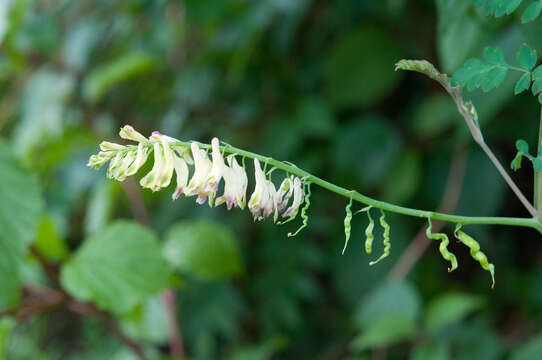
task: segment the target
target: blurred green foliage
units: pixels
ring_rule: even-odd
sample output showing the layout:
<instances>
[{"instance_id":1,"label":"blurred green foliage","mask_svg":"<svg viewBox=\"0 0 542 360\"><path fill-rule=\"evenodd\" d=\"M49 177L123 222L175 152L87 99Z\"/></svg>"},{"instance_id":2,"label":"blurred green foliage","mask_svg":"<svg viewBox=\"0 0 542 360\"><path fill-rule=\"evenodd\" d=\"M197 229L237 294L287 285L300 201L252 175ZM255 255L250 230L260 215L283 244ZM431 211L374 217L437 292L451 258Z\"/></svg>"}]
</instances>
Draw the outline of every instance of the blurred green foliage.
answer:
<instances>
[{"instance_id":1,"label":"blurred green foliage","mask_svg":"<svg viewBox=\"0 0 542 360\"><path fill-rule=\"evenodd\" d=\"M158 293L169 286L176 288L178 319L190 359L262 360L267 359L482 359L538 359L541 352L542 269L540 235L527 229L479 226L468 227L497 267L498 286L490 291L486 275L470 257L467 248L450 243L461 265L449 275L434 242L403 283L387 281L390 270L424 222L390 215L392 250L390 257L372 268L362 249L367 218L354 215L349 249L342 256L344 199L313 188L309 226L294 239L285 236L299 225L253 224L249 213L197 205L190 199L170 200L169 191L142 194L153 227L146 230L135 224L126 186L104 180L104 173L85 168L86 161L101 139L114 140L120 126L128 123L146 135L155 130L186 140L208 141L212 136L250 150L292 162L321 177L381 199L416 208L437 209L442 200L451 164L461 152L469 154L456 212L465 215L527 216L483 153L475 147L451 100L434 83L417 74L393 72L393 64L401 58L426 58L451 75L470 57L482 58L485 46L499 47L510 65L523 42L542 54L542 19L521 26L521 16L536 17L530 1L523 1L512 14L495 19L484 15L492 1L456 0L342 0L256 1L234 0L0 0L0 260L0 312L18 304L31 287L54 286L28 250L31 243L49 260L61 266L62 286L79 300L93 300L100 308L114 312L121 330L144 346L150 359L168 359L168 319ZM91 317L78 316L64 309L16 322L11 316L0 319L0 356L6 359L135 359L135 354ZM516 138L535 144L540 104L526 92L513 97L519 75L509 74L491 94L468 93L477 107L486 139L504 164L514 159ZM523 192L531 194L531 171L525 167L514 174ZM532 53L519 60L531 66ZM376 255L382 252L380 241L374 241ZM374 238L383 236L377 227Z\"/></svg>"}]
</instances>

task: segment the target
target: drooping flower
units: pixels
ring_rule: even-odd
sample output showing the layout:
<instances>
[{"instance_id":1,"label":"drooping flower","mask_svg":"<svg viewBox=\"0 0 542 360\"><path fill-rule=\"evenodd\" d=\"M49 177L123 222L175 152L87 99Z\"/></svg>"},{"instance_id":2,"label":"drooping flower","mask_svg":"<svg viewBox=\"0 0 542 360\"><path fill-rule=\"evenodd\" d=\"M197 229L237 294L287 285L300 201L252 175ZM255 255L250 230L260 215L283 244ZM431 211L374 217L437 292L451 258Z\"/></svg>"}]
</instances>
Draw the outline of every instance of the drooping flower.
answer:
<instances>
[{"instance_id":1,"label":"drooping flower","mask_svg":"<svg viewBox=\"0 0 542 360\"><path fill-rule=\"evenodd\" d=\"M123 154L120 152L118 153L122 156L114 159L117 160L110 163L113 164L108 170L107 174L109 178L115 179L119 181L124 181L126 178L126 171L132 164L136 158L136 151L128 151Z\"/></svg>"},{"instance_id":2,"label":"drooping flower","mask_svg":"<svg viewBox=\"0 0 542 360\"><path fill-rule=\"evenodd\" d=\"M141 186L156 191L168 186L172 177L174 168L173 159L174 155L167 139L163 138L160 138L160 142L153 142L154 158L154 165L151 171L144 177L140 181Z\"/></svg>"},{"instance_id":3,"label":"drooping flower","mask_svg":"<svg viewBox=\"0 0 542 360\"><path fill-rule=\"evenodd\" d=\"M104 164L111 160L116 154L115 152L111 151L100 151L98 154L90 156L87 166L92 167L97 169L101 168Z\"/></svg>"},{"instance_id":4,"label":"drooping flower","mask_svg":"<svg viewBox=\"0 0 542 360\"><path fill-rule=\"evenodd\" d=\"M293 185L293 174L292 176L285 178L279 187L277 191L277 211L280 212L287 206L288 202L291 197L293 193L294 186Z\"/></svg>"},{"instance_id":5,"label":"drooping flower","mask_svg":"<svg viewBox=\"0 0 542 360\"><path fill-rule=\"evenodd\" d=\"M130 140L145 144L149 143L149 140L146 138L141 134L135 130L132 126L126 125L120 129L119 136L124 139Z\"/></svg>"},{"instance_id":6,"label":"drooping flower","mask_svg":"<svg viewBox=\"0 0 542 360\"><path fill-rule=\"evenodd\" d=\"M144 146L144 143L140 142L138 145L135 159L130 166L126 169L125 173L125 177L127 177L135 175L140 168L144 165L148 157L149 152L148 148Z\"/></svg>"},{"instance_id":7,"label":"drooping flower","mask_svg":"<svg viewBox=\"0 0 542 360\"><path fill-rule=\"evenodd\" d=\"M260 220L269 216L275 210L275 203L276 191L273 183L266 179L265 173L261 169L259 161L255 157L254 161L256 185L253 193L250 198L248 206L255 219Z\"/></svg>"},{"instance_id":8,"label":"drooping flower","mask_svg":"<svg viewBox=\"0 0 542 360\"><path fill-rule=\"evenodd\" d=\"M293 197L294 197L293 201L291 205L288 209L286 209L282 215L283 218L288 218L296 215L298 211L302 201L304 194L301 181L298 177L295 177L293 181Z\"/></svg>"},{"instance_id":9,"label":"drooping flower","mask_svg":"<svg viewBox=\"0 0 542 360\"><path fill-rule=\"evenodd\" d=\"M216 137L213 138L211 143L212 147L212 166L210 171L206 179L206 183L204 187L204 192L208 193L209 198L209 202L211 205L218 189L219 183L223 176L226 167L220 149L219 141Z\"/></svg>"},{"instance_id":10,"label":"drooping flower","mask_svg":"<svg viewBox=\"0 0 542 360\"><path fill-rule=\"evenodd\" d=\"M189 170L186 161L175 153L173 162L176 175L176 181L177 187L172 195L172 199L175 200L183 193L187 185L189 174Z\"/></svg>"},{"instance_id":11,"label":"drooping flower","mask_svg":"<svg viewBox=\"0 0 542 360\"><path fill-rule=\"evenodd\" d=\"M192 154L194 161L194 173L186 189L185 194L187 196L191 196L198 195L196 202L202 205L207 199L208 193L204 191L206 183L207 177L212 167L212 163L208 158L206 152L198 147L198 146L195 142L191 142L191 148Z\"/></svg>"},{"instance_id":12,"label":"drooping flower","mask_svg":"<svg viewBox=\"0 0 542 360\"><path fill-rule=\"evenodd\" d=\"M218 206L225 202L228 210L231 210L232 206L238 207L244 209L246 201L246 193L248 182L248 178L244 168L239 165L236 160L234 155L227 156L228 166L224 168L223 177L225 182L223 195L216 199L215 206Z\"/></svg>"},{"instance_id":13,"label":"drooping flower","mask_svg":"<svg viewBox=\"0 0 542 360\"><path fill-rule=\"evenodd\" d=\"M102 141L99 146L100 146L100 150L104 152L109 151L116 151L123 150L127 147L126 146L110 142L106 141Z\"/></svg>"}]
</instances>

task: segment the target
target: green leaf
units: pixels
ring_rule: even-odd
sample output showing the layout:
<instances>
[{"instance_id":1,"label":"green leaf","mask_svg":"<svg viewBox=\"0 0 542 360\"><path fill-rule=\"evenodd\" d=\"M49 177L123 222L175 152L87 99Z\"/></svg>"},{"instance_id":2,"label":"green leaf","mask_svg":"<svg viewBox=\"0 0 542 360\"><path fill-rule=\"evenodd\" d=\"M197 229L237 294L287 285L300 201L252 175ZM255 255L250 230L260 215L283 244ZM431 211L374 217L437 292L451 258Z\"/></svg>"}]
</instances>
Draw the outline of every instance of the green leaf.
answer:
<instances>
[{"instance_id":1,"label":"green leaf","mask_svg":"<svg viewBox=\"0 0 542 360\"><path fill-rule=\"evenodd\" d=\"M520 169L521 168L522 158L523 158L522 153L518 152L513 160L512 159L511 166L510 164L512 170L516 171Z\"/></svg>"},{"instance_id":2,"label":"green leaf","mask_svg":"<svg viewBox=\"0 0 542 360\"><path fill-rule=\"evenodd\" d=\"M353 183L357 180L364 186L372 186L380 182L388 172L396 160L401 150L402 142L396 130L385 119L375 116L368 116L353 119L339 130L339 136L335 137L335 165L338 171Z\"/></svg>"},{"instance_id":3,"label":"green leaf","mask_svg":"<svg viewBox=\"0 0 542 360\"><path fill-rule=\"evenodd\" d=\"M394 343L412 338L416 332L415 322L408 318L401 316L387 316L377 320L373 323L369 327L353 340L352 346L355 350L360 351L369 348L386 346Z\"/></svg>"},{"instance_id":4,"label":"green leaf","mask_svg":"<svg viewBox=\"0 0 542 360\"><path fill-rule=\"evenodd\" d=\"M528 342L520 346L512 352L510 360L527 360L538 359L542 353L542 334L539 334L532 339Z\"/></svg>"},{"instance_id":5,"label":"green leaf","mask_svg":"<svg viewBox=\"0 0 542 360\"><path fill-rule=\"evenodd\" d=\"M16 324L15 320L9 317L5 317L5 318L0 319L0 359L6 359L6 347L8 338L11 331L16 325Z\"/></svg>"},{"instance_id":6,"label":"green leaf","mask_svg":"<svg viewBox=\"0 0 542 360\"><path fill-rule=\"evenodd\" d=\"M540 65L534 70L532 74L533 80L532 91L533 95L537 95L538 93L542 92L542 65Z\"/></svg>"},{"instance_id":7,"label":"green leaf","mask_svg":"<svg viewBox=\"0 0 542 360\"><path fill-rule=\"evenodd\" d=\"M94 103L100 101L103 96L116 85L128 79L151 70L155 67L156 63L153 57L143 53L136 52L126 54L109 62L104 64L90 72L83 84L83 95L88 102Z\"/></svg>"},{"instance_id":8,"label":"green leaf","mask_svg":"<svg viewBox=\"0 0 542 360\"><path fill-rule=\"evenodd\" d=\"M153 296L148 299L129 313L123 316L121 322L122 328L126 331L127 335L136 339L148 341L158 344L165 344L169 338L169 325L166 310L161 296Z\"/></svg>"},{"instance_id":9,"label":"green leaf","mask_svg":"<svg viewBox=\"0 0 542 360\"><path fill-rule=\"evenodd\" d=\"M415 288L407 283L393 282L382 284L378 287L365 298L360 304L355 316L355 320L360 326L364 327L369 325L380 318L393 315L405 317L409 319L414 320L418 317L421 305L421 301L418 293Z\"/></svg>"},{"instance_id":10,"label":"green leaf","mask_svg":"<svg viewBox=\"0 0 542 360\"><path fill-rule=\"evenodd\" d=\"M39 225L36 246L41 253L47 257L54 260L65 260L69 255L69 250L63 238L58 233L57 227L52 218L47 216L41 218L41 220Z\"/></svg>"},{"instance_id":11,"label":"green leaf","mask_svg":"<svg viewBox=\"0 0 542 360\"><path fill-rule=\"evenodd\" d=\"M525 10L522 15L521 19L522 23L527 23L536 19L540 14L542 10L542 1L536 1L529 5Z\"/></svg>"},{"instance_id":12,"label":"green leaf","mask_svg":"<svg viewBox=\"0 0 542 360\"><path fill-rule=\"evenodd\" d=\"M377 28L364 26L339 37L326 56L325 73L327 88L327 95L331 103L337 108L358 107L366 107L381 99L393 89L401 76L390 70L399 58L401 53L396 43L388 35Z\"/></svg>"},{"instance_id":13,"label":"green leaf","mask_svg":"<svg viewBox=\"0 0 542 360\"><path fill-rule=\"evenodd\" d=\"M116 199L116 190L118 187L118 183L105 180L104 181L100 181L94 184L90 193L85 216L84 227L85 235L89 236L104 229L106 225L110 220L112 213L114 200Z\"/></svg>"},{"instance_id":14,"label":"green leaf","mask_svg":"<svg viewBox=\"0 0 542 360\"><path fill-rule=\"evenodd\" d=\"M508 65L505 59L504 54L502 50L498 48L486 47L484 50L484 57L488 63L495 65L497 65L508 66Z\"/></svg>"},{"instance_id":15,"label":"green leaf","mask_svg":"<svg viewBox=\"0 0 542 360\"><path fill-rule=\"evenodd\" d=\"M537 54L536 50L532 49L526 44L522 44L517 54L517 61L520 66L525 69L531 71L534 67L536 65L537 59Z\"/></svg>"},{"instance_id":16,"label":"green leaf","mask_svg":"<svg viewBox=\"0 0 542 360\"><path fill-rule=\"evenodd\" d=\"M421 181L421 177L422 161L419 152L412 150L404 150L401 154L384 181L382 191L382 197L384 201L386 201L398 204L403 204L415 196Z\"/></svg>"},{"instance_id":17,"label":"green leaf","mask_svg":"<svg viewBox=\"0 0 542 360\"><path fill-rule=\"evenodd\" d=\"M272 358L274 354L275 354L282 349L288 344L288 340L285 337L279 336L268 338L265 342L255 345L245 345L235 351L229 360L268 360Z\"/></svg>"},{"instance_id":18,"label":"green leaf","mask_svg":"<svg viewBox=\"0 0 542 360\"><path fill-rule=\"evenodd\" d=\"M484 12L487 16L492 15L499 17L513 13L518 7L522 2L522 0L474 0L475 4L484 8Z\"/></svg>"},{"instance_id":19,"label":"green leaf","mask_svg":"<svg viewBox=\"0 0 542 360\"><path fill-rule=\"evenodd\" d=\"M224 278L239 275L243 270L242 259L237 245L235 236L229 228L219 223L201 220L203 221L189 221L181 222L173 226L165 236L164 255L175 268L199 278L207 280Z\"/></svg>"},{"instance_id":20,"label":"green leaf","mask_svg":"<svg viewBox=\"0 0 542 360\"><path fill-rule=\"evenodd\" d=\"M509 67L505 60L504 55L501 49L488 47L484 50L484 57L487 63L480 59L474 58L467 60L462 68L458 69L454 74L452 80L454 84L457 84L462 87L466 86L469 91L471 91L481 86L484 91L489 91L499 86L505 80Z\"/></svg>"},{"instance_id":21,"label":"green leaf","mask_svg":"<svg viewBox=\"0 0 542 360\"><path fill-rule=\"evenodd\" d=\"M425 325L427 330L431 333L435 333L439 330L447 326L460 320L471 312L482 307L483 303L480 297L468 294L448 294L439 296L439 297L431 302L428 306L425 318Z\"/></svg>"},{"instance_id":22,"label":"green leaf","mask_svg":"<svg viewBox=\"0 0 542 360\"><path fill-rule=\"evenodd\" d=\"M521 139L516 141L516 149L521 153L524 155L530 154L529 153L529 147L528 143L524 140Z\"/></svg>"},{"instance_id":23,"label":"green leaf","mask_svg":"<svg viewBox=\"0 0 542 360\"><path fill-rule=\"evenodd\" d=\"M482 25L484 20L472 10L472 0L436 0L438 21L437 36L436 44L440 63L444 72L450 72L454 71L462 65L469 56L480 48L486 41L486 31Z\"/></svg>"},{"instance_id":24,"label":"green leaf","mask_svg":"<svg viewBox=\"0 0 542 360\"><path fill-rule=\"evenodd\" d=\"M521 93L524 91L529 89L531 82L531 77L530 73L526 73L520 77L515 86L514 92L516 95Z\"/></svg>"},{"instance_id":25,"label":"green leaf","mask_svg":"<svg viewBox=\"0 0 542 360\"><path fill-rule=\"evenodd\" d=\"M450 350L448 345L444 343L439 343L435 344L425 344L415 347L410 358L412 360L449 360L451 357Z\"/></svg>"},{"instance_id":26,"label":"green leaf","mask_svg":"<svg viewBox=\"0 0 542 360\"><path fill-rule=\"evenodd\" d=\"M30 175L19 167L9 147L4 141L0 139L0 177L2 181L0 188L0 297L0 308L14 305L19 300L19 287L20 283L19 266L26 252L27 247L34 241L42 207L42 200L36 176Z\"/></svg>"},{"instance_id":27,"label":"green leaf","mask_svg":"<svg viewBox=\"0 0 542 360\"><path fill-rule=\"evenodd\" d=\"M421 303L419 295L415 288L406 283L394 282L390 282L380 286L370 293L359 305L354 318L361 330L361 334L355 339L352 345L355 349L360 350L370 347L387 345L399 341L407 339L414 335L418 316L420 311Z\"/></svg>"},{"instance_id":28,"label":"green leaf","mask_svg":"<svg viewBox=\"0 0 542 360\"><path fill-rule=\"evenodd\" d=\"M445 131L450 129L455 125L462 125L462 119L453 101L447 96L443 94L438 94L440 95L426 97L422 99L420 104L417 108L412 119L412 129L417 137L424 139L428 139L441 134Z\"/></svg>"},{"instance_id":29,"label":"green leaf","mask_svg":"<svg viewBox=\"0 0 542 360\"><path fill-rule=\"evenodd\" d=\"M59 139L62 134L65 127L65 106L75 87L75 79L71 75L54 71L46 67L43 67L33 73L26 85L23 94L21 104L21 119L16 124L13 134L13 146L15 152L19 155L27 155L37 148L53 140Z\"/></svg>"},{"instance_id":30,"label":"green leaf","mask_svg":"<svg viewBox=\"0 0 542 360\"><path fill-rule=\"evenodd\" d=\"M487 92L499 86L505 80L508 70L509 69L497 67L490 70L482 83L482 89Z\"/></svg>"},{"instance_id":31,"label":"green leaf","mask_svg":"<svg viewBox=\"0 0 542 360\"><path fill-rule=\"evenodd\" d=\"M61 281L64 288L77 299L83 301L93 301L100 307L121 314L130 311L137 305L142 303L151 296L163 290L169 285L170 273L169 266L163 257L155 233L133 222L125 221L119 221L109 226L102 232L88 238L74 256L63 267L61 273Z\"/></svg>"}]
</instances>

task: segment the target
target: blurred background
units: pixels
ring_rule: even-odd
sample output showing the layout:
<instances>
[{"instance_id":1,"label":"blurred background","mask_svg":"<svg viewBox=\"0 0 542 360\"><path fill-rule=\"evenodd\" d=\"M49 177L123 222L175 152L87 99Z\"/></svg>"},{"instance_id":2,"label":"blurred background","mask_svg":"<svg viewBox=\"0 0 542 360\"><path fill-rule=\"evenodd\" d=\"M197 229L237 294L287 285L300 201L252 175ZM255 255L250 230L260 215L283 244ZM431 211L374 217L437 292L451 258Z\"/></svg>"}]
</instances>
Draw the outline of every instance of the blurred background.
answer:
<instances>
[{"instance_id":1,"label":"blurred background","mask_svg":"<svg viewBox=\"0 0 542 360\"><path fill-rule=\"evenodd\" d=\"M449 74L488 45L501 47L510 61L523 42L542 52L541 20L522 26L514 15L499 19L489 18L469 0L273 0L0 0L0 129L4 152L10 150L26 170L37 174L44 202L35 241L51 262L61 264L90 237L118 219L135 219L138 214L130 198L137 187L106 180L105 169L96 172L85 165L101 140L118 141L118 127L128 123L147 136L155 130L180 139L208 142L213 136L241 148L288 161L334 183L398 205L480 216L529 216L470 136L452 101L438 85L420 74L394 72L394 63L403 58L427 59ZM426 360L471 359L541 359L542 350L542 248L539 234L529 229L492 226L467 226L466 231L477 239L496 268L497 287L490 289L490 278L469 255L467 248L451 240L450 249L457 255L460 267L451 274L436 245L416 235L426 224L418 219L390 215L392 250L390 257L372 268L367 264L381 253L381 229L376 228L375 252L370 257L363 252L365 215L354 216L350 246L342 256L344 207L348 200L313 186L308 227L292 239L285 235L298 227L297 221L279 227L270 221L254 224L248 211L198 206L192 198L171 201L171 191L141 191L151 226L163 242L174 236L202 238L192 256L204 256L210 248L225 249L203 260L205 268L179 267L175 275L176 308L185 350L190 359L264 360L269 359L403 359ZM0 343L7 359L136 359L135 355L91 318L60 310L23 320L15 326L0 326ZM514 141L520 138L536 144L540 106L529 93L514 97L515 74L491 94L471 93L487 141L506 168L515 155ZM164 360L169 352L167 315L158 295L117 318L121 327L132 339L149 346ZM33 257L28 257L20 264L23 283L48 284L47 278ZM525 194L532 198L532 170L526 166L513 175Z\"/></svg>"}]
</instances>

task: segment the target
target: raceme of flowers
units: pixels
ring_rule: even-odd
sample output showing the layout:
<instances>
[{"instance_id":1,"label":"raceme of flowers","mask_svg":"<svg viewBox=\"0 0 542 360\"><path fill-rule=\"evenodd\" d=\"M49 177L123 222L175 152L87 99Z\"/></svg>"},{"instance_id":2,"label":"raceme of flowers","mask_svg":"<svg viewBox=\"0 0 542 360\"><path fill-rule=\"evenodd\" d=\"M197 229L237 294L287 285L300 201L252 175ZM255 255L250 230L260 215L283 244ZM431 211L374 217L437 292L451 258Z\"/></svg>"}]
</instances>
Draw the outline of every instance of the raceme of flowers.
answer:
<instances>
[{"instance_id":1,"label":"raceme of flowers","mask_svg":"<svg viewBox=\"0 0 542 360\"><path fill-rule=\"evenodd\" d=\"M238 163L235 154L229 155L224 159L218 138L213 138L211 144L211 158L208 157L208 151L200 148L196 142L191 142L189 146L176 139L155 131L148 139L128 125L122 127L119 134L121 138L137 142L138 146L130 145L122 145L105 141L100 144L100 153L91 156L87 165L98 169L109 161L107 173L108 178L124 181L127 177L135 175L146 162L152 152L154 157L154 166L139 182L142 187L157 191L169 186L175 173L176 186L172 196L174 200L183 194L187 197L197 196L196 203L201 204L208 202L209 206L225 204L229 210L233 207L245 209L248 180L245 168ZM259 160L254 158L255 188L248 202L248 207L255 220L261 220L272 215L275 222L279 219L279 215L287 221L295 218L304 200L303 180L293 175L285 178L277 189L261 167ZM225 183L223 193L217 197L221 180ZM190 178L190 167L194 167Z\"/></svg>"}]
</instances>

